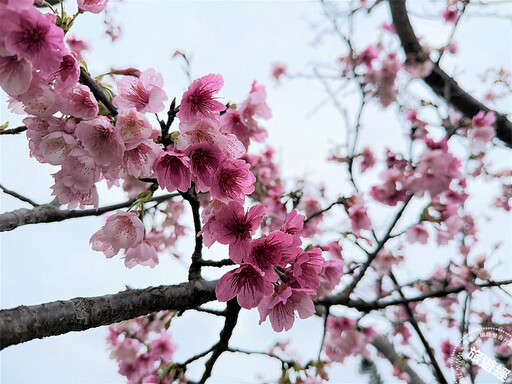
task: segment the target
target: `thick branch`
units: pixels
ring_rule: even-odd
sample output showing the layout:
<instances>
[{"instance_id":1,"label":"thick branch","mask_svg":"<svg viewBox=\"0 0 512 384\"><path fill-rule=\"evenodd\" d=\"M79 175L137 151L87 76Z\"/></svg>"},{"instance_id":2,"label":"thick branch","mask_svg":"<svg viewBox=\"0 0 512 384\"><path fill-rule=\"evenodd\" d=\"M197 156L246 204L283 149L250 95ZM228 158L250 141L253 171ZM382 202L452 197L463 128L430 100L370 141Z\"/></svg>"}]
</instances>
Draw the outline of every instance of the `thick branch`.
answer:
<instances>
[{"instance_id":1,"label":"thick branch","mask_svg":"<svg viewBox=\"0 0 512 384\"><path fill-rule=\"evenodd\" d=\"M0 135L15 135L23 132L27 130L27 127L25 126L19 126L19 127L1 130L0 131Z\"/></svg>"},{"instance_id":2,"label":"thick branch","mask_svg":"<svg viewBox=\"0 0 512 384\"><path fill-rule=\"evenodd\" d=\"M115 294L89 298L77 298L66 301L59 301L31 306L20 306L16 308L0 311L0 349L37 338L63 334L72 331L81 331L130 319L162 310L182 309L189 307L195 307L215 299L215 289L216 281L195 280L197 281L171 286L150 287L143 289L125 291Z\"/></svg>"},{"instance_id":3,"label":"thick branch","mask_svg":"<svg viewBox=\"0 0 512 384\"><path fill-rule=\"evenodd\" d=\"M104 92L102 88L87 72L82 66L80 69L80 82L90 88L91 91L97 100L101 102L109 111L112 116L114 117L119 113L115 107L107 97Z\"/></svg>"},{"instance_id":4,"label":"thick branch","mask_svg":"<svg viewBox=\"0 0 512 384\"><path fill-rule=\"evenodd\" d=\"M105 213L119 209L130 207L136 199L132 199L125 202L103 207L98 209L76 210L61 210L56 206L52 204L48 204L40 205L32 209L20 209L0 214L0 232L10 231L22 225L44 223L53 222L57 222L72 218L91 216L99 216ZM153 197L150 201L162 202L178 195L179 194L168 194L161 196Z\"/></svg>"},{"instance_id":5,"label":"thick branch","mask_svg":"<svg viewBox=\"0 0 512 384\"><path fill-rule=\"evenodd\" d=\"M383 336L376 336L371 343L391 364L395 364L400 357L397 353L392 344L388 339ZM409 365L405 360L402 367L404 371L408 373L410 377L409 384L426 384L418 375Z\"/></svg>"},{"instance_id":6,"label":"thick branch","mask_svg":"<svg viewBox=\"0 0 512 384\"><path fill-rule=\"evenodd\" d=\"M496 117L496 136L509 147L512 147L512 124L505 115L493 110L474 98L460 87L456 81L440 68L438 64L434 63L434 67L431 73L423 79L437 95L445 99L450 104L470 119L480 111L493 112ZM428 60L428 55L423 51L411 25L404 0L388 0L394 26L409 61L413 62L423 62Z\"/></svg>"}]
</instances>

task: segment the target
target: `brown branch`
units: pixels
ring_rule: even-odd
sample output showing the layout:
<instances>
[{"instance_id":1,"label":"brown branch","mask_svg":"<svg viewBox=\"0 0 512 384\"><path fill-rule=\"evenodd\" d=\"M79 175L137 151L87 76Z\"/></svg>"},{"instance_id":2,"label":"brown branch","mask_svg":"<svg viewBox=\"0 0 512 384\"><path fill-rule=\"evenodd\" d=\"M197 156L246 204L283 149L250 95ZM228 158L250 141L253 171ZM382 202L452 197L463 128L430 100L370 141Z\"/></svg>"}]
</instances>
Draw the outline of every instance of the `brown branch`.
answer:
<instances>
[{"instance_id":1,"label":"brown branch","mask_svg":"<svg viewBox=\"0 0 512 384\"><path fill-rule=\"evenodd\" d=\"M14 191L10 190L6 188L0 184L0 188L4 193L9 195L15 198L24 202L28 203L34 207L38 206L40 205L36 203L29 198L26 197Z\"/></svg>"},{"instance_id":2,"label":"brown branch","mask_svg":"<svg viewBox=\"0 0 512 384\"><path fill-rule=\"evenodd\" d=\"M371 343L391 364L395 364L400 357L397 353L392 343L388 339L383 336L376 336ZM419 376L409 365L405 360L402 364L402 368L410 377L409 384L426 384Z\"/></svg>"},{"instance_id":3,"label":"brown branch","mask_svg":"<svg viewBox=\"0 0 512 384\"><path fill-rule=\"evenodd\" d=\"M460 87L456 81L440 68L438 64L434 63L434 67L431 73L423 79L437 95L445 99L450 104L470 119L480 111L489 112L493 112L496 117L496 136L509 147L512 147L512 124L505 115L493 110L474 98ZM395 29L399 37L408 61L412 63L419 62L423 62L429 59L428 54L423 51L418 39L411 25L406 8L405 0L388 0L389 5Z\"/></svg>"},{"instance_id":4,"label":"brown branch","mask_svg":"<svg viewBox=\"0 0 512 384\"><path fill-rule=\"evenodd\" d=\"M0 311L0 349L34 339L63 334L72 331L81 331L130 319L162 310L171 310L197 306L216 299L215 289L216 281L195 280L197 281L171 286L150 287L143 289L125 291L115 294L89 298L77 298L65 301L59 301L31 306L24 306Z\"/></svg>"},{"instance_id":5,"label":"brown branch","mask_svg":"<svg viewBox=\"0 0 512 384\"><path fill-rule=\"evenodd\" d=\"M448 383L436 359L433 351L420 328L418 323L415 318L414 313L408 303L404 303L403 306L408 316L409 322L413 327L421 341L429 357L433 370L434 375L440 383L444 384L448 384ZM390 272L389 275L400 295L405 300L405 295L401 289L396 278L392 272Z\"/></svg>"},{"instance_id":6,"label":"brown branch","mask_svg":"<svg viewBox=\"0 0 512 384\"><path fill-rule=\"evenodd\" d=\"M19 126L19 127L8 129L0 130L0 135L14 135L20 133L21 133L27 130L27 127L25 126Z\"/></svg>"},{"instance_id":7,"label":"brown branch","mask_svg":"<svg viewBox=\"0 0 512 384\"><path fill-rule=\"evenodd\" d=\"M205 364L205 371L199 383L202 384L210 377L214 366L220 355L228 350L229 341L232 335L234 329L237 323L239 313L241 308L237 303L236 299L232 299L227 303L226 312L226 319L224 327L220 334L219 342L211 349L213 353L209 359Z\"/></svg>"},{"instance_id":8,"label":"brown branch","mask_svg":"<svg viewBox=\"0 0 512 384\"><path fill-rule=\"evenodd\" d=\"M191 264L189 270L189 281L197 279L201 279L202 253L202 235L198 235L201 230L201 220L199 211L200 209L200 204L197 195L195 191L195 187L193 184L192 187L185 193L180 192L183 198L188 201L191 207L193 216L195 235L195 247L192 256Z\"/></svg>"},{"instance_id":9,"label":"brown branch","mask_svg":"<svg viewBox=\"0 0 512 384\"><path fill-rule=\"evenodd\" d=\"M80 69L80 82L90 88L91 91L97 100L101 102L109 111L113 118L119 113L115 107L107 97L104 92L102 87L91 77L82 66Z\"/></svg>"},{"instance_id":10,"label":"brown branch","mask_svg":"<svg viewBox=\"0 0 512 384\"><path fill-rule=\"evenodd\" d=\"M135 202L135 198L125 202L98 208L99 209L73 210L60 210L59 207L51 203L37 206L32 209L20 209L0 214L0 232L11 231L18 227L23 225L63 221L67 219L91 216L99 216L107 212L129 207ZM175 193L161 196L153 197L150 201L162 202L179 195Z\"/></svg>"}]
</instances>

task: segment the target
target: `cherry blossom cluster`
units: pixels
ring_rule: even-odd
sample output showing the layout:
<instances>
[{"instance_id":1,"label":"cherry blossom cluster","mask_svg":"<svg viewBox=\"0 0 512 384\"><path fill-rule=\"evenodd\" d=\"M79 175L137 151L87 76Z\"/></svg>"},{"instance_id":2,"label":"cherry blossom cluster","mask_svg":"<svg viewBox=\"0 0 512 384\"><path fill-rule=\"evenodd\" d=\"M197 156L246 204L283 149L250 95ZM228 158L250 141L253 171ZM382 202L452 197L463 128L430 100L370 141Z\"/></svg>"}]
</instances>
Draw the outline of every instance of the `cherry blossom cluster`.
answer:
<instances>
[{"instance_id":1,"label":"cherry blossom cluster","mask_svg":"<svg viewBox=\"0 0 512 384\"><path fill-rule=\"evenodd\" d=\"M111 352L110 357L117 361L119 368L118 372L127 378L127 384L170 384L176 365L171 362L177 348L172 339L168 329L174 312L163 311L147 316L141 317L109 326L108 330L107 343Z\"/></svg>"}]
</instances>

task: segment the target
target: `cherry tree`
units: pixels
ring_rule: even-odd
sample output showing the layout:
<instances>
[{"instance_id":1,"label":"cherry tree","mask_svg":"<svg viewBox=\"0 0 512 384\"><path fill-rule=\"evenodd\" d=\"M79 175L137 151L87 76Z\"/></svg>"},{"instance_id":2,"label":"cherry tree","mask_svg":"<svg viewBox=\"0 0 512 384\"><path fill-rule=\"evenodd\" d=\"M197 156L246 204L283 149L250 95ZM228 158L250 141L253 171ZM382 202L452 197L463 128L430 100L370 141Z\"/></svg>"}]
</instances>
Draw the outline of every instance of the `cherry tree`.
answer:
<instances>
[{"instance_id":1,"label":"cherry tree","mask_svg":"<svg viewBox=\"0 0 512 384\"><path fill-rule=\"evenodd\" d=\"M325 100L312 100L312 114L322 113L326 105L339 131L339 142L321 150L332 179L321 183L306 175L299 179L284 178L278 152L269 143L267 126L272 120L271 90L259 80L246 84L247 93L239 100L224 92L232 78L228 74L208 73L193 77L192 54L176 49L171 59L182 64L188 85L180 93L171 94L160 68L121 67L109 56L111 71L94 73L94 58L86 53L90 44L74 35L74 24L86 17L104 17L107 34L114 42L123 32L107 0L79 0L75 3L8 0L0 2L0 85L7 96L10 113L22 116L19 127L2 120L2 141L24 137L32 159L51 168L51 201L42 205L2 184L2 192L31 207L0 213L0 230L17 232L24 226L99 216L96 230L81 237L92 251L105 255L104 264L121 259L126 268L141 272L171 260L172 265L186 266L186 276L180 283L127 289L94 297L82 297L0 310L1 349L37 339L105 326L106 347L127 383L218 382L217 362L238 357L277 362L276 371L261 370L261 382L318 383L343 376L337 372L357 363L361 382L454 382L452 374L473 382L512 380L512 339L483 339L466 346L458 341L477 328L498 329L506 335L512 334L510 291L510 227L495 229L492 216L510 217L512 124L510 120L510 69L490 67L483 75L480 95L458 84L455 73L443 69L449 57L458 54L457 32L466 17L483 14L493 6L462 0L450 0L431 11L401 0L383 1L318 2L313 34L319 47L330 39L338 43L335 57L318 58L304 69L276 58L269 66L274 83L282 89L299 83L323 88ZM206 348L176 343L175 324L185 316L203 316L220 326L215 342ZM253 348L250 338L242 344L233 337L242 326L241 317L250 312L258 314L243 329L269 326L280 340L268 340L266 349ZM418 35L410 20L417 12L449 30L445 43L437 45ZM294 329L307 321L320 325L317 344L297 353L293 348ZM394 128L385 134L367 121L375 113L388 120L390 111L396 114ZM358 36L368 20L379 25L369 41ZM502 243L490 244L481 240L486 227L497 232ZM108 188L125 200L115 204L103 203ZM474 359L477 347L486 352L487 364ZM307 158L311 147L293 147ZM185 358L177 357L182 348L194 351ZM322 135L322 127L315 127L308 135ZM410 263L422 266L411 274ZM282 145L295 145L292 136ZM379 141L380 134L394 139Z\"/></svg>"}]
</instances>

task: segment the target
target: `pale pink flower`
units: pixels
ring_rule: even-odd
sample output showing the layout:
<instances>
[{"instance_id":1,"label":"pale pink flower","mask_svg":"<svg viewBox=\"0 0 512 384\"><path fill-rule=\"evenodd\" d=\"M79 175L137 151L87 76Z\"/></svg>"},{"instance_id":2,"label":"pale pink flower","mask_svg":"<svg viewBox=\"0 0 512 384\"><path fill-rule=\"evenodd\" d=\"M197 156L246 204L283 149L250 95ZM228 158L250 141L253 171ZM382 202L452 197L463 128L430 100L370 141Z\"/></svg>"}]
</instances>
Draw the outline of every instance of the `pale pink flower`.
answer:
<instances>
[{"instance_id":1,"label":"pale pink flower","mask_svg":"<svg viewBox=\"0 0 512 384\"><path fill-rule=\"evenodd\" d=\"M24 93L29 89L32 79L32 66L30 62L24 58L17 55L2 55L0 57L0 85L6 93L13 96Z\"/></svg>"},{"instance_id":2,"label":"pale pink flower","mask_svg":"<svg viewBox=\"0 0 512 384\"><path fill-rule=\"evenodd\" d=\"M420 224L416 224L410 228L406 231L407 240L411 243L415 242L419 242L421 244L426 244L428 240L429 234L425 227Z\"/></svg>"},{"instance_id":3,"label":"pale pink flower","mask_svg":"<svg viewBox=\"0 0 512 384\"><path fill-rule=\"evenodd\" d=\"M134 107L140 112L144 112L157 113L162 111L165 107L163 103L168 98L162 88L164 83L161 73L156 73L155 69L151 68L141 73L140 78L129 76L125 76L117 82L117 86L119 94L113 98L113 103L117 108L122 109Z\"/></svg>"},{"instance_id":4,"label":"pale pink flower","mask_svg":"<svg viewBox=\"0 0 512 384\"><path fill-rule=\"evenodd\" d=\"M295 318L295 311L297 311L300 318L305 319L311 316L315 311L313 302L307 291L291 288L285 284L281 284L272 296L265 296L257 308L260 314L260 324L266 320L267 316L269 317L272 327L275 332L280 332L284 330L288 331L292 328Z\"/></svg>"},{"instance_id":5,"label":"pale pink flower","mask_svg":"<svg viewBox=\"0 0 512 384\"><path fill-rule=\"evenodd\" d=\"M356 236L360 236L359 235L360 230L368 230L372 229L372 224L370 219L367 214L367 209L361 204L356 204L349 209L349 216L353 232Z\"/></svg>"},{"instance_id":6,"label":"pale pink flower","mask_svg":"<svg viewBox=\"0 0 512 384\"><path fill-rule=\"evenodd\" d=\"M222 76L218 74L210 74L193 81L186 92L183 95L177 116L180 120L185 122L190 120L195 117L218 120L219 112L227 109L224 105L215 99L214 95L218 93L222 87L224 83Z\"/></svg>"},{"instance_id":7,"label":"pale pink flower","mask_svg":"<svg viewBox=\"0 0 512 384\"><path fill-rule=\"evenodd\" d=\"M236 160L228 159L219 165L219 167L213 177L213 184L211 190L212 197L223 202L228 203L232 200L242 204L245 200L245 195L251 194L254 190L254 184L256 179L249 169L250 168L249 164L242 160Z\"/></svg>"},{"instance_id":8,"label":"pale pink flower","mask_svg":"<svg viewBox=\"0 0 512 384\"><path fill-rule=\"evenodd\" d=\"M238 268L227 273L221 277L216 287L216 295L218 300L222 302L228 301L237 296L237 301L241 307L248 309L254 308L260 303L264 296L270 295L274 291L273 287L268 278L264 276L258 268L250 264L241 264Z\"/></svg>"},{"instance_id":9,"label":"pale pink flower","mask_svg":"<svg viewBox=\"0 0 512 384\"><path fill-rule=\"evenodd\" d=\"M160 187L166 189L171 192L177 189L180 191L185 192L191 187L191 175L189 162L185 157L183 153L170 150L162 152L154 164L153 169Z\"/></svg>"},{"instance_id":10,"label":"pale pink flower","mask_svg":"<svg viewBox=\"0 0 512 384\"><path fill-rule=\"evenodd\" d=\"M99 117L92 120L86 121L81 121L77 126L75 131L76 135L80 140L85 149L94 159L97 164L106 167L112 167L121 166L123 155L125 148L120 135L116 127L112 126L108 119L103 117Z\"/></svg>"},{"instance_id":11,"label":"pale pink flower","mask_svg":"<svg viewBox=\"0 0 512 384\"><path fill-rule=\"evenodd\" d=\"M361 163L361 172L365 172L369 169L373 168L376 163L376 159L372 151L369 147L365 147L362 152L361 155L363 159Z\"/></svg>"},{"instance_id":12,"label":"pale pink flower","mask_svg":"<svg viewBox=\"0 0 512 384\"><path fill-rule=\"evenodd\" d=\"M153 167L159 155L163 152L159 145L158 145L151 140L144 140L138 143L128 144L123 156L123 168L127 174L139 178L150 178L153 174Z\"/></svg>"},{"instance_id":13,"label":"pale pink flower","mask_svg":"<svg viewBox=\"0 0 512 384\"><path fill-rule=\"evenodd\" d=\"M386 31L391 33L395 33L396 32L394 27L392 23L383 22L381 25L381 28Z\"/></svg>"},{"instance_id":14,"label":"pale pink flower","mask_svg":"<svg viewBox=\"0 0 512 384\"><path fill-rule=\"evenodd\" d=\"M393 265L399 264L400 259L394 256L390 251L384 249L379 251L375 259L373 264L378 273L382 274L386 274L390 272Z\"/></svg>"},{"instance_id":15,"label":"pale pink flower","mask_svg":"<svg viewBox=\"0 0 512 384\"><path fill-rule=\"evenodd\" d=\"M193 144L187 147L184 153L189 159L190 167L195 184L195 188L197 192L208 192L212 186L213 176L216 170L226 157L216 145L211 143L196 143L198 144Z\"/></svg>"},{"instance_id":16,"label":"pale pink flower","mask_svg":"<svg viewBox=\"0 0 512 384\"><path fill-rule=\"evenodd\" d=\"M68 37L67 36L66 41L70 50L77 54L77 60L81 61L82 59L83 61L82 51L89 50L90 48L89 44L85 41L77 38L73 35L72 35Z\"/></svg>"},{"instance_id":17,"label":"pale pink flower","mask_svg":"<svg viewBox=\"0 0 512 384\"><path fill-rule=\"evenodd\" d=\"M276 62L272 64L271 72L271 76L277 81L279 82L280 77L286 74L287 70L287 66L285 64L278 62Z\"/></svg>"},{"instance_id":18,"label":"pale pink flower","mask_svg":"<svg viewBox=\"0 0 512 384\"><path fill-rule=\"evenodd\" d=\"M85 11L97 14L101 12L105 9L107 5L109 0L77 0L79 10L83 12Z\"/></svg>"},{"instance_id":19,"label":"pale pink flower","mask_svg":"<svg viewBox=\"0 0 512 384\"><path fill-rule=\"evenodd\" d=\"M116 118L116 125L123 140L126 143L140 142L151 137L153 133L152 127L145 115L139 112L134 108L119 110L119 113Z\"/></svg>"},{"instance_id":20,"label":"pale pink flower","mask_svg":"<svg viewBox=\"0 0 512 384\"><path fill-rule=\"evenodd\" d=\"M161 358L169 363L171 361L177 348L172 342L170 333L166 329L160 333L159 337L151 342L150 352L153 356L153 359L157 361Z\"/></svg>"},{"instance_id":21,"label":"pale pink flower","mask_svg":"<svg viewBox=\"0 0 512 384\"><path fill-rule=\"evenodd\" d=\"M44 137L41 141L39 145L41 156L44 162L54 165L62 165L66 161L67 155L79 145L73 136L64 132L52 132Z\"/></svg>"},{"instance_id":22,"label":"pale pink flower","mask_svg":"<svg viewBox=\"0 0 512 384\"><path fill-rule=\"evenodd\" d=\"M144 225L138 217L136 213L132 212L124 212L119 210L107 219L105 225L91 237L90 241L93 250L104 252L107 257L111 257L116 254L122 249L134 248L142 243L144 236ZM105 245L109 251L105 252Z\"/></svg>"},{"instance_id":23,"label":"pale pink flower","mask_svg":"<svg viewBox=\"0 0 512 384\"><path fill-rule=\"evenodd\" d=\"M344 263L343 259L331 259L324 262L322 270L319 275L320 281L320 285L317 290L317 296L324 296L330 294L333 289L340 283L343 273Z\"/></svg>"},{"instance_id":24,"label":"pale pink flower","mask_svg":"<svg viewBox=\"0 0 512 384\"><path fill-rule=\"evenodd\" d=\"M32 63L34 67L40 70L43 77L53 73L59 66L65 47L63 42L64 36L63 30L55 25L54 20L50 14L43 14L35 8L28 8L19 13L12 13L9 17L9 22L4 25L3 29L5 40L5 46L11 53L27 59Z\"/></svg>"},{"instance_id":25,"label":"pale pink flower","mask_svg":"<svg viewBox=\"0 0 512 384\"><path fill-rule=\"evenodd\" d=\"M218 123L216 121L209 119L193 119L186 122L181 122L179 127L180 135L178 138L177 149L184 150L192 144L205 143L215 144L227 157L234 158L239 158L246 153L244 145L239 141L235 135L219 131Z\"/></svg>"},{"instance_id":26,"label":"pale pink flower","mask_svg":"<svg viewBox=\"0 0 512 384\"><path fill-rule=\"evenodd\" d=\"M90 120L94 118L98 115L99 109L98 103L90 90L86 85L78 84L64 93L59 98L60 110L63 114L86 120Z\"/></svg>"},{"instance_id":27,"label":"pale pink flower","mask_svg":"<svg viewBox=\"0 0 512 384\"><path fill-rule=\"evenodd\" d=\"M46 83L37 78L32 78L31 84L28 90L22 94L17 96L23 105L23 109L26 115L27 114L43 117L51 117L56 111L57 113L58 106L56 102L57 97L55 91Z\"/></svg>"},{"instance_id":28,"label":"pale pink flower","mask_svg":"<svg viewBox=\"0 0 512 384\"><path fill-rule=\"evenodd\" d=\"M483 152L486 146L495 136L495 130L494 125L496 120L495 116L493 112L489 112L485 113L481 111L472 118L472 128L468 132L468 136L472 139L471 146L471 150L475 153Z\"/></svg>"},{"instance_id":29,"label":"pale pink flower","mask_svg":"<svg viewBox=\"0 0 512 384\"><path fill-rule=\"evenodd\" d=\"M255 117L259 117L264 119L268 119L272 117L271 111L266 102L266 92L264 87L259 85L255 82L253 82L251 91L247 99L241 104L239 111L242 122L253 131L260 131L261 133L262 128L258 126ZM260 141L259 137L256 141ZM262 135L266 135L266 130L265 133ZM260 139L264 139L265 136Z\"/></svg>"},{"instance_id":30,"label":"pale pink flower","mask_svg":"<svg viewBox=\"0 0 512 384\"><path fill-rule=\"evenodd\" d=\"M58 196L60 203L68 206L68 209L72 209L78 206L82 209L85 209L85 206L91 205L98 209L98 193L95 185L90 185L87 189L82 187L78 188L75 183L73 177L70 172L63 168L58 173L51 175L54 177L55 183L51 188L53 191L51 196Z\"/></svg>"},{"instance_id":31,"label":"pale pink flower","mask_svg":"<svg viewBox=\"0 0 512 384\"><path fill-rule=\"evenodd\" d=\"M82 148L75 148L68 153L63 167L67 172L73 181L73 187L80 190L87 190L99 180L100 176L100 167L97 166L93 158Z\"/></svg>"},{"instance_id":32,"label":"pale pink flower","mask_svg":"<svg viewBox=\"0 0 512 384\"><path fill-rule=\"evenodd\" d=\"M61 61L57 70L52 73L48 78L49 82L55 80L54 86L55 90L61 92L69 89L76 85L79 79L80 75L80 67L75 54L68 53L63 56Z\"/></svg>"},{"instance_id":33,"label":"pale pink flower","mask_svg":"<svg viewBox=\"0 0 512 384\"><path fill-rule=\"evenodd\" d=\"M145 239L138 245L134 247L129 247L126 252L125 261L125 266L128 268L132 268L137 265L149 266L150 268L154 268L158 263L158 257L157 252L155 248L149 241Z\"/></svg>"}]
</instances>

